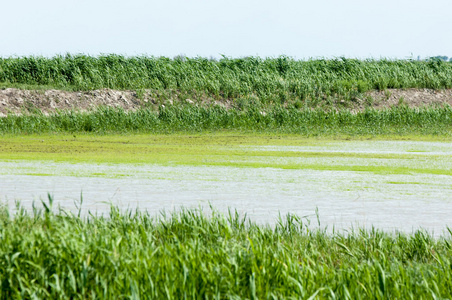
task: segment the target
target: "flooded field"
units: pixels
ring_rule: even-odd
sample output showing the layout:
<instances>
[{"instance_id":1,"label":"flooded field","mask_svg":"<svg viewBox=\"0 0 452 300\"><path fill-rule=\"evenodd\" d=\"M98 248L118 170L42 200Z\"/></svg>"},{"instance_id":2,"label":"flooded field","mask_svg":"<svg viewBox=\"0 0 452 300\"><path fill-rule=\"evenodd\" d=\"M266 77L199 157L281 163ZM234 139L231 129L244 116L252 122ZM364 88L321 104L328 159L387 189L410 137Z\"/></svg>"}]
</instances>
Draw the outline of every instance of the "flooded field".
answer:
<instances>
[{"instance_id":1,"label":"flooded field","mask_svg":"<svg viewBox=\"0 0 452 300\"><path fill-rule=\"evenodd\" d=\"M317 226L316 209L318 209L320 226L341 229L355 227L376 227L392 231L396 230L410 232L421 227L437 235L445 232L447 225L452 227L452 142L402 141L314 141L297 145L267 145L257 144L209 145L209 152L196 156L196 152L187 148L187 157L176 159L170 156L162 159L139 163L107 162L76 162L46 160L0 159L0 199L12 207L18 199L24 207L31 208L33 201L38 203L50 193L55 197L55 204L74 212L82 194L83 198L82 210L95 212L99 214L107 212L110 204L118 205L122 208L134 208L145 209L156 214L164 210L203 206L207 209L210 205L225 213L230 207L260 223L276 223L279 214L291 213L309 217L313 225Z\"/></svg>"}]
</instances>

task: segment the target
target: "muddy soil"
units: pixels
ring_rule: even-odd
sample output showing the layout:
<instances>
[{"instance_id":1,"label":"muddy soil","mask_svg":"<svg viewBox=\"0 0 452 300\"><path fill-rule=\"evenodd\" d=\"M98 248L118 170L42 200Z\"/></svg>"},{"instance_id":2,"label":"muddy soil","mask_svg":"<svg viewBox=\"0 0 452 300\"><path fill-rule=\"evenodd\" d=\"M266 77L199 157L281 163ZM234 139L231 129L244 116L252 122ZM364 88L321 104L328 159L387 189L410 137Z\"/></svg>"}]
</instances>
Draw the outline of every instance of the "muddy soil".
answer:
<instances>
[{"instance_id":1,"label":"muddy soil","mask_svg":"<svg viewBox=\"0 0 452 300\"><path fill-rule=\"evenodd\" d=\"M219 102L204 96L203 99L183 99L185 98L168 99L163 102L152 97L148 90L140 95L133 91L120 91L107 89L79 92L75 92L56 90L24 90L13 88L0 89L0 116L5 116L9 114L17 114L32 113L38 111L48 114L60 110L71 110L88 111L100 106L120 107L126 110L134 110L144 107L158 107L158 105L171 105L175 101L182 101L186 104L198 104L215 103L229 108L233 106L233 100ZM412 107L418 107L434 105L452 105L452 89L445 90L412 89L400 90L391 89L384 91L372 91L352 101L337 101L333 107L344 107L356 110L362 110L368 107L373 107L379 109L387 108L392 106L405 105Z\"/></svg>"}]
</instances>

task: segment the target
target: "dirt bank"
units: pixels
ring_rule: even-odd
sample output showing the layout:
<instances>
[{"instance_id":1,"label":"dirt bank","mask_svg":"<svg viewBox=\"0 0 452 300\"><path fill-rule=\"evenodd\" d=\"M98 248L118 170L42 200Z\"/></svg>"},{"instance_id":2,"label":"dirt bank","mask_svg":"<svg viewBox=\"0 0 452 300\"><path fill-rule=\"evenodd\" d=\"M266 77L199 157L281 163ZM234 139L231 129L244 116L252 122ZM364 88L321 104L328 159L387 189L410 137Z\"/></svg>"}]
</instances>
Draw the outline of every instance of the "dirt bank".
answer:
<instances>
[{"instance_id":1,"label":"dirt bank","mask_svg":"<svg viewBox=\"0 0 452 300\"><path fill-rule=\"evenodd\" d=\"M142 93L140 96L134 91L119 91L107 89L81 92L73 92L57 90L23 90L12 88L0 89L0 116L5 116L9 114L19 114L32 112L39 110L45 113L49 113L59 110L77 110L86 111L101 106L121 107L126 110L134 110L143 107L148 107L157 106L161 104L170 104L174 101L184 101L189 104L214 102L228 107L232 107L232 100L221 103L207 97L202 99L181 99L161 101L153 98L149 92ZM357 110L361 110L367 107L382 108L405 104L411 107L418 107L432 105L442 105L447 104L452 105L452 90L406 89L408 90L397 90L373 91L369 92L362 97L346 103L339 100L333 105L337 107L346 107Z\"/></svg>"}]
</instances>

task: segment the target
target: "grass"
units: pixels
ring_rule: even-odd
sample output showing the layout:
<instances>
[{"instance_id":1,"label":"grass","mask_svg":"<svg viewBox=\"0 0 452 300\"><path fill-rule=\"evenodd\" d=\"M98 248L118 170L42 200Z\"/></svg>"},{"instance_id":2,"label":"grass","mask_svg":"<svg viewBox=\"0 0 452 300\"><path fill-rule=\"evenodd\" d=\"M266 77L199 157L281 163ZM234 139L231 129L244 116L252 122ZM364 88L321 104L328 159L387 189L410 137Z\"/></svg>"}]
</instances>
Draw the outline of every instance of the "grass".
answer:
<instances>
[{"instance_id":1,"label":"grass","mask_svg":"<svg viewBox=\"0 0 452 300\"><path fill-rule=\"evenodd\" d=\"M126 112L120 109L102 108L88 113L74 112L57 112L47 117L36 109L32 115L0 117L0 133L89 132L134 132L149 133L194 132L223 130L294 133L306 135L343 135L428 134L451 135L452 110L450 106L439 107L410 108L402 101L395 107L381 111L372 109L371 100L365 93L371 90L426 88L435 90L452 88L452 63L438 60L423 61L403 60L362 60L341 58L329 60L298 61L285 56L263 59L256 57L233 59L225 57L219 60L211 60L203 58L127 57L116 55L92 56L68 54L51 58L37 57L20 57L0 58L0 88L15 87L30 89L57 89L83 91L106 88L135 91L138 96L146 98L141 109L134 112ZM361 103L368 103L368 109L355 113L346 108L363 107ZM217 104L226 102L232 109L227 109ZM186 99L194 99L194 104L187 104Z\"/></svg>"},{"instance_id":2,"label":"grass","mask_svg":"<svg viewBox=\"0 0 452 300\"><path fill-rule=\"evenodd\" d=\"M31 89L49 88L82 91L106 88L121 90L133 90L142 95L146 89L154 99L170 99L175 97L196 99L204 97L220 100L233 99L239 107L273 104L292 103L300 107L312 107L323 101L327 103L334 100L345 100L356 101L364 98L363 93L370 90L376 90L416 88L441 89L452 88L452 63L438 60L423 61L405 60L364 60L340 58L329 60L325 59L298 61L289 57L267 58L250 57L233 59L225 57L219 60L200 58L179 57L172 59L164 57L126 57L112 54L95 57L84 55L68 55L49 58L35 56L0 58L0 87L15 87Z\"/></svg>"},{"instance_id":3,"label":"grass","mask_svg":"<svg viewBox=\"0 0 452 300\"><path fill-rule=\"evenodd\" d=\"M229 110L220 106L199 107L199 106L174 105L169 107L160 107L158 112L148 109L141 109L133 112L115 108L100 108L92 112L86 112L62 111L49 115L38 113L30 115L9 115L0 119L0 134L22 134L56 132L70 133L75 132L115 133L163 133L219 131L225 130L240 131L286 133L294 133L309 136L323 136L346 135L352 136L375 135L404 135L408 134L439 135L452 135L452 109L449 105L441 108L410 108L406 106L393 107L387 110L381 110L367 109L361 112L354 112L347 110L337 111L333 110L327 111L320 109L304 109L300 110L294 107L275 106L264 111L255 108L251 108L245 111Z\"/></svg>"},{"instance_id":4,"label":"grass","mask_svg":"<svg viewBox=\"0 0 452 300\"><path fill-rule=\"evenodd\" d=\"M2 299L44 298L61 299L128 298L207 299L278 299L282 298L311 299L317 298L364 299L451 298L452 294L451 243L451 236L435 239L422 230L409 234L388 234L375 229L370 230L356 229L347 233L331 232L310 228L308 220L292 215L280 218L275 227L257 225L232 211L226 217L214 211L210 214L196 209L183 209L178 212L164 213L159 217L152 217L145 212L135 211L121 212L113 206L108 216L94 216L84 217L61 211L53 213L51 196L42 210L35 207L31 213L19 207L14 215L4 206L0 210L0 294Z\"/></svg>"}]
</instances>

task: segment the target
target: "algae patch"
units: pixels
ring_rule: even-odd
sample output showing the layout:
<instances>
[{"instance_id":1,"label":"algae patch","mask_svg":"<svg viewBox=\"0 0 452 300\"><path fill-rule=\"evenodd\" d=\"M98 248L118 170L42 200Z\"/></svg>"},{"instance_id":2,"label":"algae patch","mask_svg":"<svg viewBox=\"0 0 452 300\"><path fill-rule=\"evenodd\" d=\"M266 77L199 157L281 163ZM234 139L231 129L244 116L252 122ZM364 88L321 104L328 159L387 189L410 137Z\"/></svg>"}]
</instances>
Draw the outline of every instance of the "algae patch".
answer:
<instances>
[{"instance_id":1,"label":"algae patch","mask_svg":"<svg viewBox=\"0 0 452 300\"><path fill-rule=\"evenodd\" d=\"M0 199L11 201L18 199L28 201L26 205L32 206L30 199L44 199L50 191L63 207L70 209L83 192L85 209L103 213L108 210L111 203L130 208L135 207L158 214L160 210L211 204L225 211L232 207L260 222L276 219L279 212L303 215L320 210L323 224L339 227L356 223L408 231L417 226L441 230L447 225L452 213L450 203L452 188L452 144L447 141L405 141L321 139L296 136L265 136L213 134L198 135L118 135L114 136L82 135L77 137L56 135L3 137L0 146ZM429 151L409 152L413 149Z\"/></svg>"},{"instance_id":2,"label":"algae patch","mask_svg":"<svg viewBox=\"0 0 452 300\"><path fill-rule=\"evenodd\" d=\"M248 168L267 168L370 172L376 174L413 174L420 173L442 175L452 175L452 142L424 141L338 140L305 137L290 135L256 135L232 133L224 134L181 135L56 135L4 136L0 145L0 161L14 161L18 160L100 164L153 164L165 166L183 165L192 166L218 166ZM107 174L93 172L90 176L112 176Z\"/></svg>"}]
</instances>

